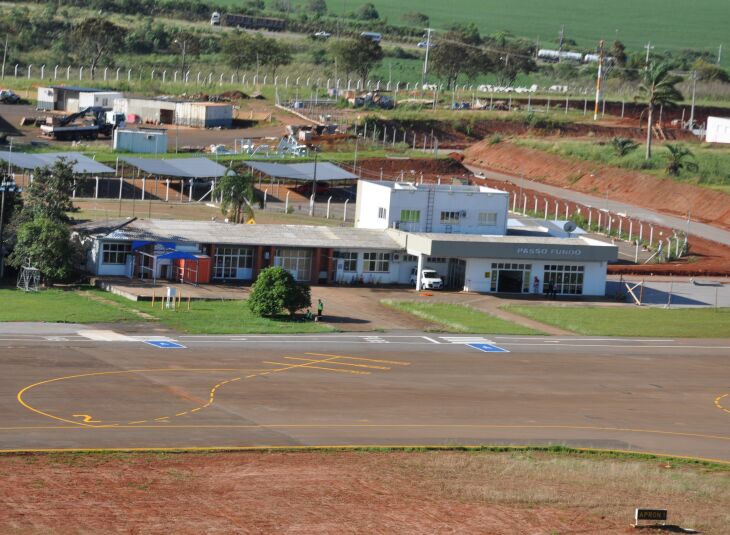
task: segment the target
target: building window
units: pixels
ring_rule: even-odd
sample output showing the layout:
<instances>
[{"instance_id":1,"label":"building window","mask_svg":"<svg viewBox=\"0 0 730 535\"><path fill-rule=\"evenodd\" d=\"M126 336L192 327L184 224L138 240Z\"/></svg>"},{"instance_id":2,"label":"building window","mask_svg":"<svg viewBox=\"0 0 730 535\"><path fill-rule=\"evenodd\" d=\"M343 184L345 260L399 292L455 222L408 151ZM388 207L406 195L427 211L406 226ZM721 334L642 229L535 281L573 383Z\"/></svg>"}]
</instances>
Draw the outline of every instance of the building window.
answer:
<instances>
[{"instance_id":1,"label":"building window","mask_svg":"<svg viewBox=\"0 0 730 535\"><path fill-rule=\"evenodd\" d=\"M458 224L461 217L465 217L465 212L462 216L462 212L456 211L442 211L440 214L440 220L441 224Z\"/></svg>"},{"instance_id":2,"label":"building window","mask_svg":"<svg viewBox=\"0 0 730 535\"><path fill-rule=\"evenodd\" d=\"M389 264L391 257L391 253L380 253L372 252L370 253L364 253L363 258L364 259L363 268L363 272L389 272Z\"/></svg>"},{"instance_id":3,"label":"building window","mask_svg":"<svg viewBox=\"0 0 730 535\"><path fill-rule=\"evenodd\" d=\"M407 254L403 256L403 262L416 262L419 260L418 259L415 255L411 255Z\"/></svg>"},{"instance_id":4,"label":"building window","mask_svg":"<svg viewBox=\"0 0 730 535\"><path fill-rule=\"evenodd\" d=\"M280 248L276 250L275 265L279 266L289 271L297 281L305 281L310 279L311 267L311 262L312 252L308 249Z\"/></svg>"},{"instance_id":5,"label":"building window","mask_svg":"<svg viewBox=\"0 0 730 535\"><path fill-rule=\"evenodd\" d=\"M335 252L333 256L337 259L343 259L343 272L356 272L357 268L358 252L344 252Z\"/></svg>"},{"instance_id":6,"label":"building window","mask_svg":"<svg viewBox=\"0 0 730 535\"><path fill-rule=\"evenodd\" d=\"M387 219L387 209L383 207L379 207L378 210L378 219L384 220Z\"/></svg>"},{"instance_id":7,"label":"building window","mask_svg":"<svg viewBox=\"0 0 730 535\"><path fill-rule=\"evenodd\" d=\"M445 263L449 260L448 259L444 257L428 257L427 259L427 263Z\"/></svg>"},{"instance_id":8,"label":"building window","mask_svg":"<svg viewBox=\"0 0 730 535\"><path fill-rule=\"evenodd\" d=\"M233 279L238 278L237 270L240 269L252 268L253 264L253 250L250 248L228 247L220 247L215 250L213 278L220 279Z\"/></svg>"},{"instance_id":9,"label":"building window","mask_svg":"<svg viewBox=\"0 0 730 535\"><path fill-rule=\"evenodd\" d=\"M126 242L119 243L103 243L102 248L102 262L105 264L125 264L127 255L131 254L131 244Z\"/></svg>"},{"instance_id":10,"label":"building window","mask_svg":"<svg viewBox=\"0 0 730 535\"><path fill-rule=\"evenodd\" d=\"M479 212L479 226L497 226L497 212Z\"/></svg>"},{"instance_id":11,"label":"building window","mask_svg":"<svg viewBox=\"0 0 730 535\"><path fill-rule=\"evenodd\" d=\"M532 274L532 264L501 262L503 263L491 263L491 283L490 288L492 292L498 291L499 281L499 275L501 270L510 271L522 271L522 286L521 291L524 293L529 293Z\"/></svg>"},{"instance_id":12,"label":"building window","mask_svg":"<svg viewBox=\"0 0 730 535\"><path fill-rule=\"evenodd\" d=\"M584 266L572 265L546 265L544 271L544 281L543 286L546 292L552 282L554 286L555 292L559 294L574 295L582 295L583 291L584 270Z\"/></svg>"},{"instance_id":13,"label":"building window","mask_svg":"<svg viewBox=\"0 0 730 535\"><path fill-rule=\"evenodd\" d=\"M415 210L405 209L401 210L400 219L401 222L416 223L420 223L420 210Z\"/></svg>"}]
</instances>

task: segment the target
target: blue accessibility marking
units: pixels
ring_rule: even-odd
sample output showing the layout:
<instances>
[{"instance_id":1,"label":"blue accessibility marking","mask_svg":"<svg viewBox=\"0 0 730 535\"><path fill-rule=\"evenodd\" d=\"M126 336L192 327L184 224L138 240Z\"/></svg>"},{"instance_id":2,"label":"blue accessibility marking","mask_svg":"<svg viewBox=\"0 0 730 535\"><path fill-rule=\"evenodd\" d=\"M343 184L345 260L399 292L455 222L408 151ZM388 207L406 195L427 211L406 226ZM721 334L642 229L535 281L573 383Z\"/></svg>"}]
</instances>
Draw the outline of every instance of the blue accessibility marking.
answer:
<instances>
[{"instance_id":1,"label":"blue accessibility marking","mask_svg":"<svg viewBox=\"0 0 730 535\"><path fill-rule=\"evenodd\" d=\"M187 347L178 343L166 340L146 340L145 343L152 346L165 349L183 349Z\"/></svg>"},{"instance_id":2,"label":"blue accessibility marking","mask_svg":"<svg viewBox=\"0 0 730 535\"><path fill-rule=\"evenodd\" d=\"M509 352L509 350L490 344L481 343L477 343L473 344L467 344L472 348L485 352Z\"/></svg>"}]
</instances>

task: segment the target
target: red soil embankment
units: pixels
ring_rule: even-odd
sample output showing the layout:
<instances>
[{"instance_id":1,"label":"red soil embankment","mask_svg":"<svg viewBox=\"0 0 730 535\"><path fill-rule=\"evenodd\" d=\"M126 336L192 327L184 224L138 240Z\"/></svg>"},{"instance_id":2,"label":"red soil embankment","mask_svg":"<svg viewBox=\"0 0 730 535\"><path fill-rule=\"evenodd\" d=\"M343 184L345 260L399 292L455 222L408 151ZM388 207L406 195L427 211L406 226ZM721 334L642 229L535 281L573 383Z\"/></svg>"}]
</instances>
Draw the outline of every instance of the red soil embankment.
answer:
<instances>
[{"instance_id":1,"label":"red soil embankment","mask_svg":"<svg viewBox=\"0 0 730 535\"><path fill-rule=\"evenodd\" d=\"M649 209L682 217L686 217L688 204L691 210L692 219L730 230L730 195L698 186L587 161L574 161L533 149L521 147L505 142L493 144L483 141L468 148L465 152L465 163L513 174L520 174L531 180L602 197L607 190L610 199L638 205Z\"/></svg>"}]
</instances>

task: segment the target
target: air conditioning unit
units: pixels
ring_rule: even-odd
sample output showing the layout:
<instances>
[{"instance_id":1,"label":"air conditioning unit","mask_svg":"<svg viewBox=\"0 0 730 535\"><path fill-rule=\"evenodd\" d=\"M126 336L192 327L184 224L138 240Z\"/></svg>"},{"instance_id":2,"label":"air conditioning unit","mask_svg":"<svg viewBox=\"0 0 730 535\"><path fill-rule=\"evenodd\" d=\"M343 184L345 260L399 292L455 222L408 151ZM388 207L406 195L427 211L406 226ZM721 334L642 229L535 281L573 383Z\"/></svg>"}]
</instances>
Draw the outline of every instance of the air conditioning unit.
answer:
<instances>
[{"instance_id":1,"label":"air conditioning unit","mask_svg":"<svg viewBox=\"0 0 730 535\"><path fill-rule=\"evenodd\" d=\"M466 215L466 211L462 210L460 213L461 218L462 217L466 217L467 213Z\"/></svg>"}]
</instances>

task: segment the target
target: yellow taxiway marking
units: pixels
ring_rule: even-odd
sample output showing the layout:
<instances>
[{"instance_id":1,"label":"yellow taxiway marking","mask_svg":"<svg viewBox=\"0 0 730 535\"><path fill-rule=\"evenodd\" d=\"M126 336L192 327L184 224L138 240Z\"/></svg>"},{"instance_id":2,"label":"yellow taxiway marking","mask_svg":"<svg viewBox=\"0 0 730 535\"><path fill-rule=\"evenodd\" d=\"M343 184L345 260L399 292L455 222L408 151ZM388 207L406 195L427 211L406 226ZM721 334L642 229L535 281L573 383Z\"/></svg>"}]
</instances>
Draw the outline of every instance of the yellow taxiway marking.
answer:
<instances>
[{"instance_id":1,"label":"yellow taxiway marking","mask_svg":"<svg viewBox=\"0 0 730 535\"><path fill-rule=\"evenodd\" d=\"M99 423L102 421L98 420L93 420L92 416L87 414L74 414L73 417L78 418L82 418L84 423Z\"/></svg>"},{"instance_id":2,"label":"yellow taxiway marking","mask_svg":"<svg viewBox=\"0 0 730 535\"><path fill-rule=\"evenodd\" d=\"M304 354L317 357L330 357L334 358L343 359L372 362L404 366L408 366L411 364L410 362L375 359L337 355L314 353L309 352Z\"/></svg>"},{"instance_id":3,"label":"yellow taxiway marking","mask_svg":"<svg viewBox=\"0 0 730 535\"><path fill-rule=\"evenodd\" d=\"M714 401L715 404L717 408L727 413L730 413L730 409L727 408L723 406L721 402L724 397L730 396L730 393L726 393L717 397Z\"/></svg>"},{"instance_id":4,"label":"yellow taxiway marking","mask_svg":"<svg viewBox=\"0 0 730 535\"><path fill-rule=\"evenodd\" d=\"M367 368L383 370L390 370L390 367L361 364L348 363L339 361L333 361L334 364L342 365L346 366ZM307 361L312 363L316 362L316 360L297 357L283 357L288 360Z\"/></svg>"},{"instance_id":5,"label":"yellow taxiway marking","mask_svg":"<svg viewBox=\"0 0 730 535\"><path fill-rule=\"evenodd\" d=\"M306 364L300 365L297 367L303 368L323 370L336 372L340 373L344 373L364 375L369 375L371 372L365 372L332 368L325 367L319 366L315 366L314 364L322 361L313 361ZM269 364L286 366L286 364L272 361L264 361L264 363Z\"/></svg>"}]
</instances>

